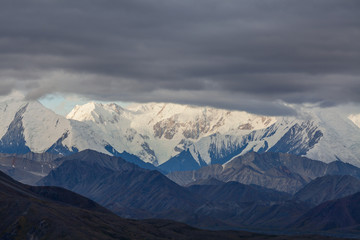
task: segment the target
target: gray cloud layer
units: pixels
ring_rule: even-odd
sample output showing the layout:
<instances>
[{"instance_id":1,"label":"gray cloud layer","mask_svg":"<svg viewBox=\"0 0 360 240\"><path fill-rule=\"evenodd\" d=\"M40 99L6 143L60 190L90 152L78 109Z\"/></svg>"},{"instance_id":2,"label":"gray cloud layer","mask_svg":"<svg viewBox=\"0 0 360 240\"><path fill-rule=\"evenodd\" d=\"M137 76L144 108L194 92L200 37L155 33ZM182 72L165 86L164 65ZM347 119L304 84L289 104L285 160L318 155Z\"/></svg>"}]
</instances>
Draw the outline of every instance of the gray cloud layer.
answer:
<instances>
[{"instance_id":1,"label":"gray cloud layer","mask_svg":"<svg viewBox=\"0 0 360 240\"><path fill-rule=\"evenodd\" d=\"M356 0L306 0L302 1L292 0L228 0L224 1L212 0L133 0L129 1L109 0L57 0L43 0L29 1L7 0L2 2L0 14L0 94L4 95L15 89L27 90L29 98L37 98L53 92L75 93L102 100L139 101L169 101L232 108L267 114L293 114L292 110L282 103L318 102L325 106L351 102L360 103L360 17L360 1Z\"/></svg>"}]
</instances>

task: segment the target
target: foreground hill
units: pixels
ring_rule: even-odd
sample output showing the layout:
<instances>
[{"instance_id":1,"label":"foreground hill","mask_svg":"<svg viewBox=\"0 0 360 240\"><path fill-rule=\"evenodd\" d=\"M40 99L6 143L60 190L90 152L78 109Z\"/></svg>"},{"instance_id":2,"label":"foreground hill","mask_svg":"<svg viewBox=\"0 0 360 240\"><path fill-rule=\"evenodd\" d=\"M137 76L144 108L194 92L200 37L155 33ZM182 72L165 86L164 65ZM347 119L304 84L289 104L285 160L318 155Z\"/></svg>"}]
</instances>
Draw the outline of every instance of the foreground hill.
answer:
<instances>
[{"instance_id":1,"label":"foreground hill","mask_svg":"<svg viewBox=\"0 0 360 240\"><path fill-rule=\"evenodd\" d=\"M299 190L313 179L326 175L351 175L360 178L360 169L349 164L338 161L330 163L326 163L305 158L289 154L279 153L265 153L261 154L253 152L235 158L222 166L217 164L204 167L198 170L188 171L173 172L167 175L173 181L181 185L187 185L194 181L205 180L210 178L214 178L224 182L234 181L245 184L253 184L280 191L287 192L293 194Z\"/></svg>"}]
</instances>

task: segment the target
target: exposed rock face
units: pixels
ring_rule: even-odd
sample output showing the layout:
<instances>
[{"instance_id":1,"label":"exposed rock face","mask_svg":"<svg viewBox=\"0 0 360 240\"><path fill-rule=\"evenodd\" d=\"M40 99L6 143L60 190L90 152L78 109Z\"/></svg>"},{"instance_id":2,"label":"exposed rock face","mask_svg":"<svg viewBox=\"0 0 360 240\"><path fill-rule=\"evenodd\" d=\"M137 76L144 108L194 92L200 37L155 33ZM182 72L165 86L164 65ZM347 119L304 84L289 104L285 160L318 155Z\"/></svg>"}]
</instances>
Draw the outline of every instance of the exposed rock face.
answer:
<instances>
[{"instance_id":1,"label":"exposed rock face","mask_svg":"<svg viewBox=\"0 0 360 240\"><path fill-rule=\"evenodd\" d=\"M153 127L154 131L154 136L158 138L162 138L163 137L170 140L171 139L172 139L177 132L180 125L180 124L176 122L173 118L169 118L169 119L164 120L156 123Z\"/></svg>"},{"instance_id":2,"label":"exposed rock face","mask_svg":"<svg viewBox=\"0 0 360 240\"><path fill-rule=\"evenodd\" d=\"M280 152L293 154L298 155L304 155L318 143L323 135L322 131L318 129L318 125L317 127L313 122L308 121L300 124L297 123L288 130L283 136L269 151L272 152Z\"/></svg>"},{"instance_id":3,"label":"exposed rock face","mask_svg":"<svg viewBox=\"0 0 360 240\"><path fill-rule=\"evenodd\" d=\"M249 123L247 123L242 125L241 125L237 128L240 130L253 130L253 126Z\"/></svg>"},{"instance_id":4,"label":"exposed rock face","mask_svg":"<svg viewBox=\"0 0 360 240\"><path fill-rule=\"evenodd\" d=\"M51 146L50 147L46 152L53 154L69 155L70 154L75 153L79 151L76 147L71 147L71 149L64 144L64 142L69 136L69 131L67 131Z\"/></svg>"},{"instance_id":5,"label":"exposed rock face","mask_svg":"<svg viewBox=\"0 0 360 240\"><path fill-rule=\"evenodd\" d=\"M207 134L210 130L210 124L211 123L207 122L206 118L203 118L199 119L194 120L196 121L190 122L188 123L185 130L183 132L183 136L186 138L194 139L198 139L202 134ZM214 131L216 128L221 126L222 125L218 122L213 126L211 130Z\"/></svg>"}]
</instances>

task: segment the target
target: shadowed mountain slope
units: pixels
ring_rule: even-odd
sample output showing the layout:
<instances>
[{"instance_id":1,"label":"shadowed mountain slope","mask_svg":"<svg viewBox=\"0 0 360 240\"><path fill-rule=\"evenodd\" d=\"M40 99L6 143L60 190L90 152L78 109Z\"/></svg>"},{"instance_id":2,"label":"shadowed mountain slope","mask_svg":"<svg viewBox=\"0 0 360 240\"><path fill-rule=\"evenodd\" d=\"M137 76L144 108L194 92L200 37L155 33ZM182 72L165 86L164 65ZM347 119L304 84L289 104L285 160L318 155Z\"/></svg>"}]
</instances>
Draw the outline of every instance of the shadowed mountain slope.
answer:
<instances>
[{"instance_id":1,"label":"shadowed mountain slope","mask_svg":"<svg viewBox=\"0 0 360 240\"><path fill-rule=\"evenodd\" d=\"M20 155L14 154L8 154L0 153L0 170L4 172L8 175L20 182L27 184L33 185L43 177L45 176L56 166L53 161L60 156L47 153L36 153L29 152L29 153Z\"/></svg>"},{"instance_id":2,"label":"shadowed mountain slope","mask_svg":"<svg viewBox=\"0 0 360 240\"><path fill-rule=\"evenodd\" d=\"M288 192L292 194L296 192L312 180L325 175L351 175L360 178L360 169L347 163L338 162L326 163L306 158L284 153L258 153L253 152L237 157L223 165L216 165L207 166L195 171L191 171L173 172L167 175L172 180L181 185L188 185L192 182L210 178L214 178L225 182L234 181L246 184L253 184L280 191Z\"/></svg>"},{"instance_id":3,"label":"shadowed mountain slope","mask_svg":"<svg viewBox=\"0 0 360 240\"><path fill-rule=\"evenodd\" d=\"M290 199L292 195L262 187L254 185L247 185L236 182L228 182L223 184L211 185L193 185L187 188L191 191L205 198L210 201L223 202L235 202L239 203L246 202L271 202L271 201L275 202L284 201Z\"/></svg>"},{"instance_id":4,"label":"shadowed mountain slope","mask_svg":"<svg viewBox=\"0 0 360 240\"><path fill-rule=\"evenodd\" d=\"M314 206L326 201L331 200L338 199L355 193L360 192L360 179L350 176L335 176L327 175L329 176L319 177L312 181L294 195L294 199L309 203L314 205Z\"/></svg>"},{"instance_id":5,"label":"shadowed mountain slope","mask_svg":"<svg viewBox=\"0 0 360 240\"><path fill-rule=\"evenodd\" d=\"M39 182L40 185L56 186L60 186L78 193L90 198L114 211L121 216L136 218L141 217L143 218L161 216L167 211L176 209L189 212L203 200L190 192L186 189L179 186L157 171L152 171L143 169L120 158L113 157L90 150L87 150L58 160L63 162L58 168L50 172L50 174Z\"/></svg>"},{"instance_id":6,"label":"shadowed mountain slope","mask_svg":"<svg viewBox=\"0 0 360 240\"><path fill-rule=\"evenodd\" d=\"M261 202L263 208L270 208L272 203L277 202L281 205L291 197L287 194L257 186L249 186L235 182L223 183L214 179L205 182L212 185L206 186L193 186L186 188L180 186L170 180L159 172L140 168L119 158L109 156L91 150L87 150L58 160L63 163L38 183L42 185L60 186L83 195L97 202L123 217L140 218L166 218L185 222L195 226L210 228L242 226L244 219L241 213ZM252 213L262 219L264 215ZM294 216L301 214L294 210ZM261 212L266 211L261 208Z\"/></svg>"},{"instance_id":7,"label":"shadowed mountain slope","mask_svg":"<svg viewBox=\"0 0 360 240\"><path fill-rule=\"evenodd\" d=\"M222 183L214 179L198 182L209 185L193 185L188 188L182 187L173 182L159 172L143 169L122 159L88 150L60 159L62 163L59 167L51 171L49 175L41 180L38 184L60 186L84 195L97 202L121 216L141 219L148 218L164 218L179 221L198 227L209 229L251 229L255 231L264 230L275 230L284 231L284 227L299 218L312 207L308 204L290 200L290 195L256 185L246 185L236 182L231 182Z\"/></svg>"},{"instance_id":8,"label":"shadowed mountain slope","mask_svg":"<svg viewBox=\"0 0 360 240\"><path fill-rule=\"evenodd\" d=\"M223 185L225 182L219 180L215 178L210 178L208 179L200 179L196 181L189 183L191 184L189 184L185 186L188 187L195 185Z\"/></svg>"},{"instance_id":9,"label":"shadowed mountain slope","mask_svg":"<svg viewBox=\"0 0 360 240\"><path fill-rule=\"evenodd\" d=\"M233 231L214 231L200 230L181 223L165 220L147 220L141 221L122 219L90 200L67 190L56 187L30 187L15 181L0 171L0 239L6 240L19 239L87 239L91 240L100 239L147 239L151 240L174 239L193 239L198 240L207 239L212 240L221 239L225 240L240 239L254 239L252 240L269 239L277 240L284 239L294 240L301 239L322 239L331 240L336 238L317 236L285 236L265 235L245 232Z\"/></svg>"},{"instance_id":10,"label":"shadowed mountain slope","mask_svg":"<svg viewBox=\"0 0 360 240\"><path fill-rule=\"evenodd\" d=\"M294 223L288 227L293 228L304 230L319 231L346 231L351 232L353 231L359 233L360 227L360 193L358 193L339 199L325 202L311 209Z\"/></svg>"}]
</instances>

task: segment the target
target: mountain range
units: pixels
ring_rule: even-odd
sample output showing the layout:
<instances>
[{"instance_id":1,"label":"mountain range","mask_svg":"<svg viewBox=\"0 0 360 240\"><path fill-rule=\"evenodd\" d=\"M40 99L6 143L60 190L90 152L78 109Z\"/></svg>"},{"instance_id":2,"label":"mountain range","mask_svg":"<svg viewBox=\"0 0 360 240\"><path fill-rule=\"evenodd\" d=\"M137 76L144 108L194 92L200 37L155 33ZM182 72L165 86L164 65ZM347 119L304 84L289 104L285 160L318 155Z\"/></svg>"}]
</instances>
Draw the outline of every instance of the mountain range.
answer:
<instances>
[{"instance_id":1,"label":"mountain range","mask_svg":"<svg viewBox=\"0 0 360 240\"><path fill-rule=\"evenodd\" d=\"M82 196L62 188L54 187L33 187L19 183L9 177L0 171L0 239L6 240L19 239L116 239L197 239L222 239L226 240L246 238L247 239L262 239L266 238L275 240L280 239L305 239L301 236L294 236L290 237L258 234L241 231L209 231L197 229L184 224L167 220L135 220L123 219L107 210L96 203ZM331 240L336 238L317 236L305 236L308 240L315 239L326 239Z\"/></svg>"},{"instance_id":2,"label":"mountain range","mask_svg":"<svg viewBox=\"0 0 360 240\"><path fill-rule=\"evenodd\" d=\"M329 200L334 200L360 191L357 185L360 169L354 166L342 163L336 166L337 170L329 173L335 173L339 175L331 176L326 175L310 181L302 187L287 193L257 185L240 183L229 178L222 181L213 178L199 179L186 186L181 186L173 182L158 171L141 168L118 157L111 156L91 150L87 150L56 160L61 162L60 166L54 169L45 177L37 183L42 186L56 186L65 188L88 197L122 217L141 219L152 218L170 219L183 222L196 227L211 229L250 229L254 231L285 231L291 222L291 230L296 232L298 228L297 220L312 211L313 207ZM318 172L324 173L324 166L329 169L335 169L322 162L311 160L287 154L273 153L262 153L255 157L259 165L276 165L281 160L286 162L289 169L299 168L299 172L303 172L302 179L311 179L315 174L309 169L313 168ZM280 175L286 183L296 174L288 171L287 175ZM325 190L321 182L326 182L331 179L331 186L340 186ZM335 230L341 232L350 227L353 229L354 225L350 224ZM248 153L242 157L249 159L255 153ZM313 193L313 200L308 200L309 192ZM275 175L277 171L270 171L265 174L271 173ZM320 228L311 230L318 231L325 230ZM357 178L348 175L353 173ZM209 168L217 165L203 167ZM319 193L317 198L315 193ZM326 230L334 230L330 228Z\"/></svg>"},{"instance_id":3,"label":"mountain range","mask_svg":"<svg viewBox=\"0 0 360 240\"><path fill-rule=\"evenodd\" d=\"M171 181L159 172L141 168L118 157L113 157L90 150L86 150L61 159L63 163L57 168L49 173L49 175L42 179L38 184L42 185L63 187L88 197L124 217L139 218L144 218L164 216L168 216L167 211L175 206L182 211L190 211L199 202L196 197L186 190Z\"/></svg>"},{"instance_id":4,"label":"mountain range","mask_svg":"<svg viewBox=\"0 0 360 240\"><path fill-rule=\"evenodd\" d=\"M297 116L276 117L255 115L244 112L166 103L133 104L125 108L115 104L90 103L75 107L66 117L56 114L36 101L25 101L18 96L0 101L0 170L23 183L41 186L37 187L25 186L3 177L7 181L3 188L13 186L10 192L16 195L10 196L4 190L2 201L14 211L5 221L2 232L7 239L25 234L43 237L48 230L53 234L62 234L50 227L59 224L64 231L77 232L71 228L54 221L47 221L48 216L64 220L71 211L88 217L87 226L101 226L107 230L96 230L118 237L123 235L107 225L108 221L119 221L128 226L128 221L111 214L109 210L121 217L136 219L170 219L205 229L243 229L258 231L282 233L287 232L319 232L329 234L359 234L356 202L360 188L360 129L358 125L359 115L341 115L332 108L300 107ZM183 232L191 232L197 236L203 236L191 227L166 220L142 220L146 226L131 238L141 238L149 234L167 234L158 229L170 225L170 236L181 238ZM39 219L25 216L27 209L40 212ZM70 225L77 224L76 218L70 218ZM95 223L90 219L92 214L99 220ZM53 212L50 208L60 208L60 212ZM225 237L239 236L226 233ZM83 209L96 213L83 213ZM9 199L20 204L8 203ZM67 190L83 195L83 198ZM174 234L180 228L180 235ZM13 209L19 205L19 211ZM338 213L341 220L335 218ZM86 230L87 236L92 230Z\"/></svg>"},{"instance_id":5,"label":"mountain range","mask_svg":"<svg viewBox=\"0 0 360 240\"><path fill-rule=\"evenodd\" d=\"M281 152L304 156L328 163L337 160L360 166L360 128L355 124L357 119L355 115L348 116L340 114L331 108L299 107L297 116L278 117L260 116L243 112L176 104L158 103L134 104L124 108L115 104L104 104L91 102L81 106L77 106L65 117L56 114L35 101L24 101L20 97L15 96L0 102L0 152L22 154L30 152L41 153L47 152L52 154L65 156L86 149L92 149L100 152L132 159L140 164L144 162L158 167L165 172L195 170L203 166L214 164L224 164L233 158L251 151L262 152Z\"/></svg>"},{"instance_id":6,"label":"mountain range","mask_svg":"<svg viewBox=\"0 0 360 240\"><path fill-rule=\"evenodd\" d=\"M225 182L233 181L245 184L252 184L293 194L303 187L308 183L318 177L329 175L351 175L360 178L360 169L352 165L338 161L327 163L307 158L285 153L273 153L269 152L263 153L250 152L243 155L239 156L224 164L215 164L203 167L197 170L172 172L166 175L172 180L180 185L186 186L194 182L200 181L212 178Z\"/></svg>"}]
</instances>

